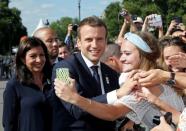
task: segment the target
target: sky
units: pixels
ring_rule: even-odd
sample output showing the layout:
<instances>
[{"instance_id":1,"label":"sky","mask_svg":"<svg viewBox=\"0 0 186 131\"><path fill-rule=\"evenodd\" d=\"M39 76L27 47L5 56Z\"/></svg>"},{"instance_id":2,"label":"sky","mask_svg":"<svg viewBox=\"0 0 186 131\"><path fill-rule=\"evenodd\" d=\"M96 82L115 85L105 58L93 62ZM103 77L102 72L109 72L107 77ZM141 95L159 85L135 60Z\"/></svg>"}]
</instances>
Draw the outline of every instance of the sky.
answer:
<instances>
[{"instance_id":1,"label":"sky","mask_svg":"<svg viewBox=\"0 0 186 131\"><path fill-rule=\"evenodd\" d=\"M23 25L27 28L28 34L29 35L31 35L33 31L34 31L38 24L40 19L48 19L50 23L51 22L58 20L62 17L69 16L67 17L77 18L79 17L78 8L78 1L80 0L11 0L9 6L10 8L14 7L18 8L21 12L21 16ZM105 8L112 2L118 1L120 0L81 0L81 19L85 18L85 17L93 15L100 16L102 15Z\"/></svg>"}]
</instances>

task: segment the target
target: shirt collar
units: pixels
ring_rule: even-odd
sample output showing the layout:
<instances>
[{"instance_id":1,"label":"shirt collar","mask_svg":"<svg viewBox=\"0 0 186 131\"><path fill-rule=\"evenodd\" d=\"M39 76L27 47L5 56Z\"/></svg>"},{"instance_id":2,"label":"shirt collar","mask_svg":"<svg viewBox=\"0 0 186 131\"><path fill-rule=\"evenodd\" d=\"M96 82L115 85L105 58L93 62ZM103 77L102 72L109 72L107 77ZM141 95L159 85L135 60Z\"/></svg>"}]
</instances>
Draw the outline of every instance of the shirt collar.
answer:
<instances>
[{"instance_id":1,"label":"shirt collar","mask_svg":"<svg viewBox=\"0 0 186 131\"><path fill-rule=\"evenodd\" d=\"M89 68L93 66L95 66L86 56L85 57L81 51L81 53L82 57L88 67ZM99 67L100 67L100 60L96 65Z\"/></svg>"},{"instance_id":2,"label":"shirt collar","mask_svg":"<svg viewBox=\"0 0 186 131\"><path fill-rule=\"evenodd\" d=\"M58 63L59 61L57 56L54 62L54 64Z\"/></svg>"}]
</instances>

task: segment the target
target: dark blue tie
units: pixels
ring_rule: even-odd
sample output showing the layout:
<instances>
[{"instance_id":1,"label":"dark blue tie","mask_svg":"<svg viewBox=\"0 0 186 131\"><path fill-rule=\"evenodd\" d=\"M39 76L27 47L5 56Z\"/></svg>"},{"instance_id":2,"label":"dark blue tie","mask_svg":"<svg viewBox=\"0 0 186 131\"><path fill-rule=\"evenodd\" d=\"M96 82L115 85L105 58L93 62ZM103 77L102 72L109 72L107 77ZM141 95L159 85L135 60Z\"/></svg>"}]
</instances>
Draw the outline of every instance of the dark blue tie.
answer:
<instances>
[{"instance_id":1,"label":"dark blue tie","mask_svg":"<svg viewBox=\"0 0 186 131\"><path fill-rule=\"evenodd\" d=\"M93 78L95 79L96 83L97 87L96 85L97 93L99 95L103 94L102 93L101 91L101 87L100 78L98 72L98 66L92 66L91 68L93 72Z\"/></svg>"}]
</instances>

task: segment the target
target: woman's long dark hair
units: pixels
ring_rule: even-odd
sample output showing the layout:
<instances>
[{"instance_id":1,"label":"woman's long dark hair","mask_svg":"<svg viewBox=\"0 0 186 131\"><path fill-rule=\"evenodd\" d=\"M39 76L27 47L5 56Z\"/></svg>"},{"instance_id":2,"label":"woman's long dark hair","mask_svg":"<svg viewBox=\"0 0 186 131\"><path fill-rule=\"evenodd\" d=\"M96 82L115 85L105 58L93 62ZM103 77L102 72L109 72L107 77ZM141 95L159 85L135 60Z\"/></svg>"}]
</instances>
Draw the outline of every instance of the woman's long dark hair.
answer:
<instances>
[{"instance_id":1,"label":"woman's long dark hair","mask_svg":"<svg viewBox=\"0 0 186 131\"><path fill-rule=\"evenodd\" d=\"M46 60L42 71L45 77L45 78L50 79L51 77L51 73L52 71L48 53L47 48L43 42L39 39L34 37L24 37L20 42L18 50L16 56L16 75L17 79L21 82L26 83L28 84L32 82L33 78L33 76L29 69L26 66L23 61L24 60L25 60L26 53L33 48L38 47L42 47Z\"/></svg>"}]
</instances>

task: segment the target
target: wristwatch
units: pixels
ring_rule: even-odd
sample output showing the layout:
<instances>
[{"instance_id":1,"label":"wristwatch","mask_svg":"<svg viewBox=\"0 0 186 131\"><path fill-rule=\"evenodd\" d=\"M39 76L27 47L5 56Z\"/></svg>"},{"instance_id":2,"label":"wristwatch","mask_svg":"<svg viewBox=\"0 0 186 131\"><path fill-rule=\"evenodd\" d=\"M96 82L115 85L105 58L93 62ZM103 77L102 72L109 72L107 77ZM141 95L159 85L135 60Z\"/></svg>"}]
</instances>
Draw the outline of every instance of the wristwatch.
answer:
<instances>
[{"instance_id":1,"label":"wristwatch","mask_svg":"<svg viewBox=\"0 0 186 131\"><path fill-rule=\"evenodd\" d=\"M173 86L176 84L175 77L175 72L170 72L170 78L166 83L170 86L172 87Z\"/></svg>"}]
</instances>

